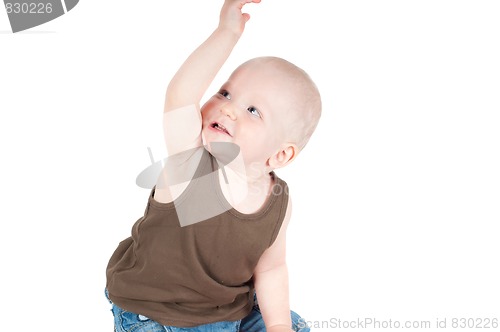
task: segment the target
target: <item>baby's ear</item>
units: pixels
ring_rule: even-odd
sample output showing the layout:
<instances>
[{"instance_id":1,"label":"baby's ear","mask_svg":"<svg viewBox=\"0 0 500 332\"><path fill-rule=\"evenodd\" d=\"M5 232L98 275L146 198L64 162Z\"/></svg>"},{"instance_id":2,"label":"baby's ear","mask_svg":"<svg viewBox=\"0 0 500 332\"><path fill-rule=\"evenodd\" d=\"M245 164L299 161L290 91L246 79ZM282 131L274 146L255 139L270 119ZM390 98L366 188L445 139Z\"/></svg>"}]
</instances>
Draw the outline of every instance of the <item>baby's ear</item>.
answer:
<instances>
[{"instance_id":1,"label":"baby's ear","mask_svg":"<svg viewBox=\"0 0 500 332\"><path fill-rule=\"evenodd\" d=\"M295 144L291 143L285 143L280 150L278 150L275 154L270 157L269 162L269 166L273 169L275 169L283 167L290 163L295 159L298 154L299 150Z\"/></svg>"}]
</instances>

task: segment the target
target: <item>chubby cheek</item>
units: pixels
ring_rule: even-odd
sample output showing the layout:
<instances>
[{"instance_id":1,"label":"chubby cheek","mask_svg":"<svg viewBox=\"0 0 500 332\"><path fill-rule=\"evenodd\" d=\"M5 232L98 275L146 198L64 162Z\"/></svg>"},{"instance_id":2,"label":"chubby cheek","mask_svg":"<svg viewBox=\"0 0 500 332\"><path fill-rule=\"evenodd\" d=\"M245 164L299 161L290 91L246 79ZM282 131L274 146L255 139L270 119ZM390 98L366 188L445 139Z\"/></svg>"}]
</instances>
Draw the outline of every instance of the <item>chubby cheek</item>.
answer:
<instances>
[{"instance_id":1,"label":"chubby cheek","mask_svg":"<svg viewBox=\"0 0 500 332\"><path fill-rule=\"evenodd\" d=\"M211 119L218 108L217 107L218 101L213 97L212 96L201 108L201 113L203 124L205 126L206 122L210 122L210 118Z\"/></svg>"},{"instance_id":2,"label":"chubby cheek","mask_svg":"<svg viewBox=\"0 0 500 332\"><path fill-rule=\"evenodd\" d=\"M238 142L241 146L244 157L247 161L252 162L265 162L275 151L277 149L276 144L276 138L274 137L272 131L271 133L263 130L262 126L255 126L255 129L251 124L247 124L246 128L241 130L245 132L239 137Z\"/></svg>"}]
</instances>

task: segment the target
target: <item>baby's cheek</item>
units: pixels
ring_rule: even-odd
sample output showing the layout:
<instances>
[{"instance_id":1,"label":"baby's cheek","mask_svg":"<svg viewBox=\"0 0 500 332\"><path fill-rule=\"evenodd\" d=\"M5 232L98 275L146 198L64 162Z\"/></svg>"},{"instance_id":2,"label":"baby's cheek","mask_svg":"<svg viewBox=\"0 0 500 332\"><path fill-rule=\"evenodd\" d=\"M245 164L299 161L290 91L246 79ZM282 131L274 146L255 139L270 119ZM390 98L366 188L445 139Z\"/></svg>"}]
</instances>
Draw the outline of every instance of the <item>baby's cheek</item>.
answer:
<instances>
[{"instance_id":1,"label":"baby's cheek","mask_svg":"<svg viewBox=\"0 0 500 332\"><path fill-rule=\"evenodd\" d=\"M265 144L265 145L271 149L276 149L282 142L283 144L283 136L281 131L277 128L266 128L266 131L264 136Z\"/></svg>"},{"instance_id":2,"label":"baby's cheek","mask_svg":"<svg viewBox=\"0 0 500 332\"><path fill-rule=\"evenodd\" d=\"M206 103L202 106L200 110L202 119L208 118L207 117L210 112L210 108L208 104L208 102Z\"/></svg>"},{"instance_id":3,"label":"baby's cheek","mask_svg":"<svg viewBox=\"0 0 500 332\"><path fill-rule=\"evenodd\" d=\"M214 109L216 108L218 103L220 103L220 101L214 96L212 96L209 100L208 99L202 107L201 106L202 111L205 111L210 109Z\"/></svg>"}]
</instances>

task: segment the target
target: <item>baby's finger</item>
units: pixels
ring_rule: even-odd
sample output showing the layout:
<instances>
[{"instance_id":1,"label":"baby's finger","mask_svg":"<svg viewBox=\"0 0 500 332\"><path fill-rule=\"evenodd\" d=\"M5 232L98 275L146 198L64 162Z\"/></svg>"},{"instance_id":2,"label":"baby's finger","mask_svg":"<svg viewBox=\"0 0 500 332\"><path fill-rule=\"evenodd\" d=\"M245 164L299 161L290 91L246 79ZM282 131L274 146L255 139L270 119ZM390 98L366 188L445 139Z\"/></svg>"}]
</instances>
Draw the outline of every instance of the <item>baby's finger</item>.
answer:
<instances>
[{"instance_id":1,"label":"baby's finger","mask_svg":"<svg viewBox=\"0 0 500 332\"><path fill-rule=\"evenodd\" d=\"M262 1L260 0L240 0L240 10L245 4L252 3L259 3Z\"/></svg>"}]
</instances>

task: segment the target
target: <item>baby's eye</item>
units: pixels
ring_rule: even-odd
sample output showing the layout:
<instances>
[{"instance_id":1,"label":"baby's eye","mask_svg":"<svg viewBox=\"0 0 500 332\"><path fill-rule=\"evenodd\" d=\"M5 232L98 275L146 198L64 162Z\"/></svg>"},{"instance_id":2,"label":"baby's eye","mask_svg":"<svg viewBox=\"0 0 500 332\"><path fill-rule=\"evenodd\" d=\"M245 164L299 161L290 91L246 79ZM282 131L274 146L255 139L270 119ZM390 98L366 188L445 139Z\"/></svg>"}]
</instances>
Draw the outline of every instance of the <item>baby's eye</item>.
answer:
<instances>
[{"instance_id":1,"label":"baby's eye","mask_svg":"<svg viewBox=\"0 0 500 332\"><path fill-rule=\"evenodd\" d=\"M219 91L219 95L220 95L225 98L229 100L231 99L231 96L228 91L224 90L220 90L222 91Z\"/></svg>"},{"instance_id":2,"label":"baby's eye","mask_svg":"<svg viewBox=\"0 0 500 332\"><path fill-rule=\"evenodd\" d=\"M255 107L251 106L247 108L247 111L253 115L259 117L261 117L260 113Z\"/></svg>"}]
</instances>

